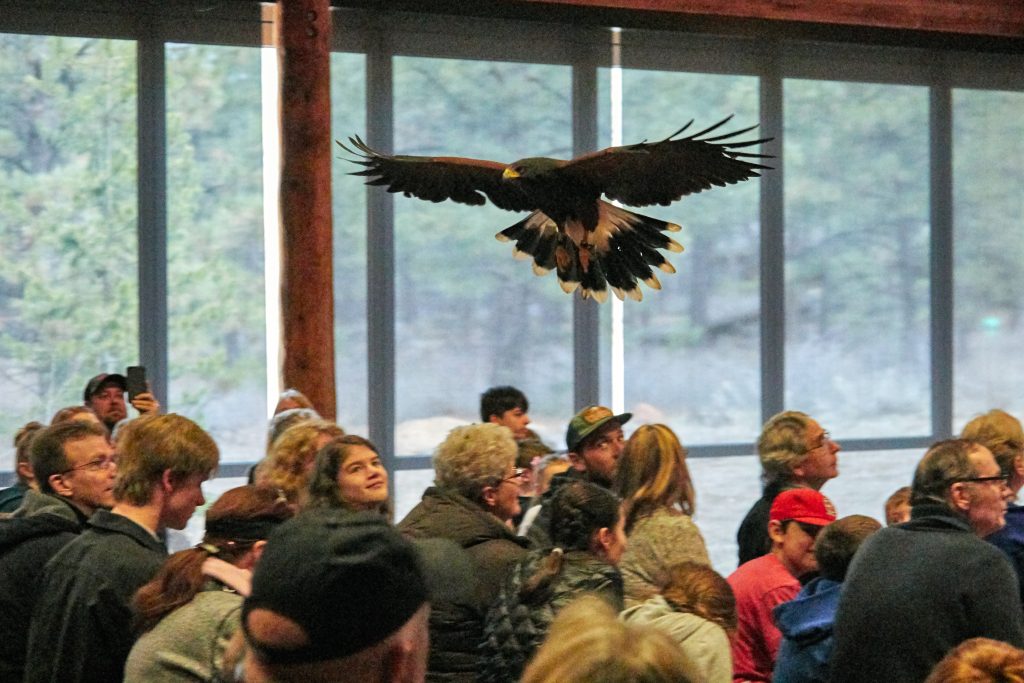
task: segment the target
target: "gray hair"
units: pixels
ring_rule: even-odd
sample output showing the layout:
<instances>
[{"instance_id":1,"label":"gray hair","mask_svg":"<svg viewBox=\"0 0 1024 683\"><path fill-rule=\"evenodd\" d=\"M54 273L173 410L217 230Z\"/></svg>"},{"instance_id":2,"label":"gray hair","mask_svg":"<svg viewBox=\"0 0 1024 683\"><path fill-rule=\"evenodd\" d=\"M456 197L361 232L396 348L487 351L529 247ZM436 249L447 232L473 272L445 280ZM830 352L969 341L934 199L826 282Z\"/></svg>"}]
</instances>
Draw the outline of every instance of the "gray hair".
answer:
<instances>
[{"instance_id":1,"label":"gray hair","mask_svg":"<svg viewBox=\"0 0 1024 683\"><path fill-rule=\"evenodd\" d=\"M458 427L450 431L446 439L437 447L433 459L436 483L440 488L452 490L475 502L479 502L484 487L496 484L505 476L508 468L514 464L517 452L517 446L509 429L499 425L487 423Z\"/></svg>"}]
</instances>

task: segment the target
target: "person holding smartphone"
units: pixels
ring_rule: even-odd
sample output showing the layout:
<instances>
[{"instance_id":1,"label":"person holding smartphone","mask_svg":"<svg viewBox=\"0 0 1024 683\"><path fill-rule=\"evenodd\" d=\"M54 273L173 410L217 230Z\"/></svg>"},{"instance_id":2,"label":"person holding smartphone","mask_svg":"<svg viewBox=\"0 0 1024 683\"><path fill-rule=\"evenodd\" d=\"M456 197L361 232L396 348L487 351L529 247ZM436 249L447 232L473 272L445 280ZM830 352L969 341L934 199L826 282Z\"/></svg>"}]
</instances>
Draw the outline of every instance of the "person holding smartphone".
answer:
<instances>
[{"instance_id":1,"label":"person holding smartphone","mask_svg":"<svg viewBox=\"0 0 1024 683\"><path fill-rule=\"evenodd\" d=\"M111 432L116 424L127 417L125 395L127 391L130 404L141 414L155 414L159 412L160 404L152 393L146 380L144 368L129 368L133 387L129 386L129 379L124 375L113 373L102 373L90 379L84 390L84 404L91 409Z\"/></svg>"}]
</instances>

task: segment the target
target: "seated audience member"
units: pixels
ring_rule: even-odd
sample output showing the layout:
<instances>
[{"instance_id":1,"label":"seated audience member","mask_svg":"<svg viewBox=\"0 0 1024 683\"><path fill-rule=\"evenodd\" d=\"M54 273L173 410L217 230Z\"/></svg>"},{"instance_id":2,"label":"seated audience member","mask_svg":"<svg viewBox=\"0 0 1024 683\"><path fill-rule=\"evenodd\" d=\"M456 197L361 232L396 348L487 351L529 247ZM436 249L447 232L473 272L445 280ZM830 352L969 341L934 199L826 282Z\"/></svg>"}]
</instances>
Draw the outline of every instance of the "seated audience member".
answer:
<instances>
[{"instance_id":1,"label":"seated audience member","mask_svg":"<svg viewBox=\"0 0 1024 683\"><path fill-rule=\"evenodd\" d=\"M528 415L529 406L527 398L523 392L513 386L499 386L490 388L481 395L480 406L481 422L505 426L511 430L519 450L516 462L517 467L523 469L519 492L521 512L512 520L518 526L535 492L534 473L532 467L533 459L553 452L543 443L538 435L528 428L531 421Z\"/></svg>"},{"instance_id":2,"label":"seated audience member","mask_svg":"<svg viewBox=\"0 0 1024 683\"><path fill-rule=\"evenodd\" d=\"M978 637L967 640L955 648L936 665L924 683L1024 683L1024 651L1001 641Z\"/></svg>"},{"instance_id":3,"label":"seated audience member","mask_svg":"<svg viewBox=\"0 0 1024 683\"><path fill-rule=\"evenodd\" d=\"M551 501L550 534L554 547L531 552L513 568L485 621L479 681L483 683L514 683L519 680L525 665L546 635L554 616L570 602L583 594L595 594L603 598L618 611L623 607L622 579L615 567L626 545L618 498L604 488L582 481L574 481L561 487Z\"/></svg>"},{"instance_id":4,"label":"seated audience member","mask_svg":"<svg viewBox=\"0 0 1024 683\"><path fill-rule=\"evenodd\" d=\"M620 566L625 586L626 606L638 604L658 594L658 590L665 582L668 568L686 560L710 565L703 537L691 517L695 511L695 492L686 461L686 452L673 431L665 425L642 425L631 436L618 463L615 491L625 500L628 511L625 528L630 541Z\"/></svg>"},{"instance_id":5,"label":"seated audience member","mask_svg":"<svg viewBox=\"0 0 1024 683\"><path fill-rule=\"evenodd\" d=\"M600 598L584 596L567 606L555 619L546 639L526 668L520 683L703 683L688 676L691 666L682 652L669 637L658 629L626 623L619 620L614 609Z\"/></svg>"},{"instance_id":6,"label":"seated audience member","mask_svg":"<svg viewBox=\"0 0 1024 683\"><path fill-rule=\"evenodd\" d=\"M773 416L763 426L757 445L762 471L763 495L749 510L738 530L739 564L743 564L768 552L773 543L767 534L769 510L775 497L781 491L794 488L808 488L819 491L828 480L838 475L837 456L840 446L813 418L799 411L786 411Z\"/></svg>"},{"instance_id":7,"label":"seated audience member","mask_svg":"<svg viewBox=\"0 0 1024 683\"><path fill-rule=\"evenodd\" d=\"M201 485L218 466L218 448L208 434L192 421L175 414L151 415L131 421L119 439L116 477L113 490L114 506L110 511L100 509L91 516L87 530L63 547L45 567L29 633L25 679L26 683L93 681L103 683L120 680L133 639L129 603L136 590L154 576L168 555L158 536L166 529L183 529L197 507L204 502Z\"/></svg>"},{"instance_id":8,"label":"seated audience member","mask_svg":"<svg viewBox=\"0 0 1024 683\"><path fill-rule=\"evenodd\" d=\"M90 379L85 388L83 396L83 405L91 409L111 433L117 423L127 418L127 413L124 395L127 390L127 380L123 375L102 373ZM142 415L159 413L160 404L149 390L137 395L131 399L131 405Z\"/></svg>"},{"instance_id":9,"label":"seated audience member","mask_svg":"<svg viewBox=\"0 0 1024 683\"><path fill-rule=\"evenodd\" d=\"M623 612L621 618L627 623L651 626L663 631L675 641L689 663L688 678L705 683L731 683L733 669L729 637L736 632L737 622L735 597L727 581L707 565L688 561L669 568L666 574L666 583L659 594Z\"/></svg>"},{"instance_id":10,"label":"seated audience member","mask_svg":"<svg viewBox=\"0 0 1024 683\"><path fill-rule=\"evenodd\" d=\"M1005 479L988 448L965 440L948 440L933 444L916 468L912 485L912 513L910 522L877 531L860 548L848 572L836 612L830 680L838 683L885 680L889 683L919 683L950 649L970 637L981 636L1004 641L1018 647L1024 645L1024 629L1017 578L1005 554L981 539L1002 527L1008 492Z\"/></svg>"},{"instance_id":11,"label":"seated audience member","mask_svg":"<svg viewBox=\"0 0 1024 683\"><path fill-rule=\"evenodd\" d=\"M49 425L53 425L73 420L90 421L101 425L103 424L92 410L91 408L83 405L72 405L57 410L52 417Z\"/></svg>"},{"instance_id":12,"label":"seated audience member","mask_svg":"<svg viewBox=\"0 0 1024 683\"><path fill-rule=\"evenodd\" d=\"M515 535L507 523L518 511L518 473L515 468L516 446L508 429L492 424L478 424L454 428L434 453L435 485L424 492L422 499L397 526L402 532L411 538L446 538L465 549L474 564L478 585L475 595L459 601L439 601L432 606L430 618L430 652L428 680L475 681L486 612L496 597L511 567L525 555L528 541Z\"/></svg>"},{"instance_id":13,"label":"seated audience member","mask_svg":"<svg viewBox=\"0 0 1024 683\"><path fill-rule=\"evenodd\" d=\"M536 547L550 547L550 540L546 532L549 526L546 508L546 501L560 485L574 479L582 479L611 489L616 475L617 462L626 444L622 427L632 417L631 413L616 415L608 408L601 406L590 406L580 411L571 419L567 429L566 441L571 468L563 474L554 476L550 482L549 488L540 502L523 521L519 533L528 536Z\"/></svg>"},{"instance_id":14,"label":"seated audience member","mask_svg":"<svg viewBox=\"0 0 1024 683\"><path fill-rule=\"evenodd\" d=\"M295 409L305 409L316 410L309 398L300 391L293 388L289 388L282 391L274 410L274 415L277 415L285 411Z\"/></svg>"},{"instance_id":15,"label":"seated audience member","mask_svg":"<svg viewBox=\"0 0 1024 683\"><path fill-rule=\"evenodd\" d=\"M818 491L810 488L794 488L781 492L774 500L769 512L768 533L773 545L769 553L742 565L727 579L735 594L738 619L738 627L732 646L734 681L771 681L773 668L781 639L781 635L772 618L772 612L775 607L796 597L800 590L800 578L815 571L818 567L813 552L814 541L821 529L836 520L834 505Z\"/></svg>"},{"instance_id":16,"label":"seated audience member","mask_svg":"<svg viewBox=\"0 0 1024 683\"><path fill-rule=\"evenodd\" d=\"M884 507L885 517L887 526L892 526L903 523L910 520L910 505L911 487L905 486L896 490L886 501Z\"/></svg>"},{"instance_id":17,"label":"seated audience member","mask_svg":"<svg viewBox=\"0 0 1024 683\"><path fill-rule=\"evenodd\" d=\"M873 518L861 515L851 515L838 520L827 526L818 536L814 545L814 552L820 575L808 583L794 599L775 608L773 619L784 637L778 653L774 673L774 683L825 683L828 679L828 667L833 645L833 624L843 582L848 568L857 550L866 539L881 528L881 524Z\"/></svg>"},{"instance_id":18,"label":"seated audience member","mask_svg":"<svg viewBox=\"0 0 1024 683\"><path fill-rule=\"evenodd\" d=\"M277 528L270 538L252 578L252 591L243 604L242 623L246 645L243 680L247 683L311 683L317 681L369 681L383 683L418 683L424 679L428 649L428 594L430 566L416 548L376 513L351 513L327 510L320 514L302 514Z\"/></svg>"},{"instance_id":19,"label":"seated audience member","mask_svg":"<svg viewBox=\"0 0 1024 683\"><path fill-rule=\"evenodd\" d=\"M304 509L341 509L355 511L375 511L390 519L391 506L388 490L388 474L374 445L367 439L352 434L334 438L318 451L309 484L309 494Z\"/></svg>"},{"instance_id":20,"label":"seated audience member","mask_svg":"<svg viewBox=\"0 0 1024 683\"><path fill-rule=\"evenodd\" d=\"M125 683L212 681L222 669L225 647L239 627L242 602L252 569L257 563L271 531L293 515L293 508L272 487L248 485L225 491L206 512L205 534L199 546L178 552L169 557L154 578L140 588L132 602L137 630L142 634L131 649L125 668ZM211 578L211 573L225 578Z\"/></svg>"},{"instance_id":21,"label":"seated audience member","mask_svg":"<svg viewBox=\"0 0 1024 683\"><path fill-rule=\"evenodd\" d=\"M344 435L344 431L336 424L327 420L318 419L301 421L285 430L273 443L267 456L256 468L255 483L269 485L280 489L290 502L301 507L304 505L311 473L313 469L316 453L332 439Z\"/></svg>"},{"instance_id":22,"label":"seated audience member","mask_svg":"<svg viewBox=\"0 0 1024 683\"><path fill-rule=\"evenodd\" d=\"M21 506L10 519L0 523L0 662L0 681L22 681L31 615L41 593L40 578L47 561L84 529L86 520L98 509L111 507L114 502L112 492L116 467L105 429L98 423L71 422L42 429L31 438L33 471L38 473L39 491L29 490Z\"/></svg>"},{"instance_id":23,"label":"seated audience member","mask_svg":"<svg viewBox=\"0 0 1024 683\"><path fill-rule=\"evenodd\" d=\"M962 438L977 442L989 449L1007 480L1010 496L1005 515L1005 526L987 536L986 540L996 546L1006 554L1017 573L1022 595L1024 598L1024 507L1015 502L1020 490L1024 485L1024 430L1019 420L1002 410L994 409L971 420L963 429Z\"/></svg>"},{"instance_id":24,"label":"seated audience member","mask_svg":"<svg viewBox=\"0 0 1024 683\"><path fill-rule=\"evenodd\" d=\"M41 423L33 421L26 424L19 429L14 438L15 456L15 473L18 480L13 486L0 490L0 513L12 513L20 506L27 491L31 489L38 489L29 457L32 439L37 432L44 428Z\"/></svg>"}]
</instances>

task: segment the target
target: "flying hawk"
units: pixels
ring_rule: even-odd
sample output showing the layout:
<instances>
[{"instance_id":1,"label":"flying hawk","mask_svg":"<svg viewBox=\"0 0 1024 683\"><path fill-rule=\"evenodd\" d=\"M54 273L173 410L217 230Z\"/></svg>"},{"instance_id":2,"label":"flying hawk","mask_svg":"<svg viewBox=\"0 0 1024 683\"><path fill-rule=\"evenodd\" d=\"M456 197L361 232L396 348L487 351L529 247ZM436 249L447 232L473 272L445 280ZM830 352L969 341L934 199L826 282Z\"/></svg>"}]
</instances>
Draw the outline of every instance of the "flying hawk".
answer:
<instances>
[{"instance_id":1,"label":"flying hawk","mask_svg":"<svg viewBox=\"0 0 1024 683\"><path fill-rule=\"evenodd\" d=\"M533 271L540 276L555 269L561 288L569 294L579 287L582 297L605 301L609 285L619 298L642 299L638 279L654 290L662 287L653 270L676 271L659 251L682 252L682 246L663 233L679 231L681 226L626 210L601 198L632 206L668 205L682 196L760 176L758 171L771 168L756 162L771 156L739 150L759 145L772 139L735 140L757 126L714 136L707 136L729 121L731 116L710 127L685 137L679 137L694 121L664 140L609 148L570 160L539 157L521 159L510 164L469 158L390 155L374 151L358 136L349 137L350 148L338 140L340 148L361 159L352 161L366 168L352 174L370 177L366 184L386 186L387 191L434 202L449 200L470 205L491 203L505 210L531 212L527 217L495 235L501 241L515 241L514 255L533 257Z\"/></svg>"}]
</instances>

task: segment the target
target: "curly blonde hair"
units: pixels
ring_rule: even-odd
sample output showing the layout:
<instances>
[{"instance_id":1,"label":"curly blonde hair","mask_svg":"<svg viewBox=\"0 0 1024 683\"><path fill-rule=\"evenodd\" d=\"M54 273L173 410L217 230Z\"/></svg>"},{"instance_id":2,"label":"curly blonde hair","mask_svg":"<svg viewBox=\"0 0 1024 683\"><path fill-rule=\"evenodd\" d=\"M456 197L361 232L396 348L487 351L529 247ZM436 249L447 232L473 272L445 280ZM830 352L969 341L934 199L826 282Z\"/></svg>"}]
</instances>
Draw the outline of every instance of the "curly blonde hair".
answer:
<instances>
[{"instance_id":1,"label":"curly blonde hair","mask_svg":"<svg viewBox=\"0 0 1024 683\"><path fill-rule=\"evenodd\" d=\"M475 502L480 502L484 487L496 484L505 476L507 471L514 463L518 450L509 428L488 423L458 427L450 431L446 439L437 448L433 457L436 485L441 488L454 491Z\"/></svg>"},{"instance_id":2,"label":"curly blonde hair","mask_svg":"<svg viewBox=\"0 0 1024 683\"><path fill-rule=\"evenodd\" d=\"M981 637L977 637L965 641L948 653L932 670L925 683L977 683L981 682L1002 683L1024 683L1024 651L1004 642Z\"/></svg>"},{"instance_id":3,"label":"curly blonde hair","mask_svg":"<svg viewBox=\"0 0 1024 683\"><path fill-rule=\"evenodd\" d=\"M1024 454L1024 429L1017 418L1000 409L993 409L986 413L975 417L964 426L961 437L981 444L990 450L1003 473L1008 475L1013 471L1014 460Z\"/></svg>"},{"instance_id":4,"label":"curly blonde hair","mask_svg":"<svg viewBox=\"0 0 1024 683\"><path fill-rule=\"evenodd\" d=\"M320 418L301 422L286 429L272 444L266 459L259 465L256 477L257 482L276 487L286 496L289 502L298 503L305 497L315 457L318 450L320 438L325 436L329 438L344 436L344 431L335 423Z\"/></svg>"}]
</instances>

